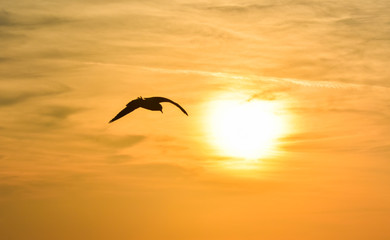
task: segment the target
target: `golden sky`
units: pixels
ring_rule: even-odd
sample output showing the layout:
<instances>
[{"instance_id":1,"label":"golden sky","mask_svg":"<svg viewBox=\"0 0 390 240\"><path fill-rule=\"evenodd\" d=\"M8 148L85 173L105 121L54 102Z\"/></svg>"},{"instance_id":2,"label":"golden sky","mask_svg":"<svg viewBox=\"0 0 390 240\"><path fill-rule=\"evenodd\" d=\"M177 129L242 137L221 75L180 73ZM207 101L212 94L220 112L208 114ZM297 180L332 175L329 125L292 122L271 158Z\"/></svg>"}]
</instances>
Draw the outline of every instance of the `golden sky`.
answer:
<instances>
[{"instance_id":1,"label":"golden sky","mask_svg":"<svg viewBox=\"0 0 390 240\"><path fill-rule=\"evenodd\" d=\"M84 1L65 0L8 1L2 0L0 9L0 237L9 240L127 239L138 240L254 240L390 239L390 82L390 2L386 0L307 1L303 0L155 1L90 0ZM164 96L177 102L189 112L188 118L173 105L163 103L164 113L139 109L113 123L107 124L129 101L139 97Z\"/></svg>"}]
</instances>

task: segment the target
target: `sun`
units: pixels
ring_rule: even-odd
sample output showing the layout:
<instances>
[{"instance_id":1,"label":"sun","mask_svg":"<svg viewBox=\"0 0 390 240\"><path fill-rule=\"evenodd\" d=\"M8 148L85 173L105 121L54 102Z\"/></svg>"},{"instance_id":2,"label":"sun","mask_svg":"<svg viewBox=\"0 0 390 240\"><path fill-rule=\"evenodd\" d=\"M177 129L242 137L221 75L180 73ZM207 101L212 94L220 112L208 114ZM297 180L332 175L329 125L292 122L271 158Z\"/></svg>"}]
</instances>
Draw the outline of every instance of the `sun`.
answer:
<instances>
[{"instance_id":1,"label":"sun","mask_svg":"<svg viewBox=\"0 0 390 240\"><path fill-rule=\"evenodd\" d=\"M255 100L250 101L234 100L221 100L213 102L210 112L208 121L208 130L212 144L216 147L221 155L249 159L257 159L269 155L276 142L277 138L282 134L284 130L283 118L277 114L275 106L272 102Z\"/></svg>"}]
</instances>

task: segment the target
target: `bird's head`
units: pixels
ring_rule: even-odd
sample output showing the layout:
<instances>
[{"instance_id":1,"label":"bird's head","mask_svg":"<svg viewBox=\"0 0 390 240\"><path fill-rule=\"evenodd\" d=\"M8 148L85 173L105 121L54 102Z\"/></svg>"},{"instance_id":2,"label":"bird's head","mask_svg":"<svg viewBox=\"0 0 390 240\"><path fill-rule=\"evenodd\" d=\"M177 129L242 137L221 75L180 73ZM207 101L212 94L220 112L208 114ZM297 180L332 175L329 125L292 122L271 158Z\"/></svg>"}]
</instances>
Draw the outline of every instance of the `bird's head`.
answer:
<instances>
[{"instance_id":1,"label":"bird's head","mask_svg":"<svg viewBox=\"0 0 390 240\"><path fill-rule=\"evenodd\" d=\"M163 110L163 108L161 104L158 105L158 109L162 114L163 112L162 108Z\"/></svg>"}]
</instances>

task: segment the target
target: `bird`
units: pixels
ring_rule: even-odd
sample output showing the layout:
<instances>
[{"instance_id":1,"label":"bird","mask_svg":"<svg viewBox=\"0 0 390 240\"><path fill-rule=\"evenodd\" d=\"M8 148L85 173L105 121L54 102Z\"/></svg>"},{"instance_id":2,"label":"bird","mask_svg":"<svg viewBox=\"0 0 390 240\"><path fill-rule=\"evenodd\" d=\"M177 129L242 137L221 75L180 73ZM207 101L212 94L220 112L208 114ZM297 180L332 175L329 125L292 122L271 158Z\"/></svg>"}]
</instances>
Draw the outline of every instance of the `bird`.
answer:
<instances>
[{"instance_id":1,"label":"bird","mask_svg":"<svg viewBox=\"0 0 390 240\"><path fill-rule=\"evenodd\" d=\"M114 118L109 121L109 123L113 122L126 115L138 108L140 107L143 108L154 111L161 111L163 114L161 102L169 102L173 104L179 108L182 112L188 116L188 113L177 103L167 98L161 97L152 97L148 98L138 97L138 98L131 101L127 104L125 108L118 113Z\"/></svg>"}]
</instances>

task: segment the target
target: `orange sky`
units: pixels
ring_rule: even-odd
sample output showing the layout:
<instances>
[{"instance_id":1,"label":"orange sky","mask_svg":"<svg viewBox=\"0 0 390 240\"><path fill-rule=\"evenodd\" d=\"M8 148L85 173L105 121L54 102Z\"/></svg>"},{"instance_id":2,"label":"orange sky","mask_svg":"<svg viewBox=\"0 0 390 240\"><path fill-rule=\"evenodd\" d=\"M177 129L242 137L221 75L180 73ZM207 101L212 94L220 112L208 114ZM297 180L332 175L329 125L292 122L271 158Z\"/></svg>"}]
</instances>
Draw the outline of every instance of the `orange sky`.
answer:
<instances>
[{"instance_id":1,"label":"orange sky","mask_svg":"<svg viewBox=\"0 0 390 240\"><path fill-rule=\"evenodd\" d=\"M0 10L0 147L0 234L4 239L31 240L57 239L210 240L253 240L390 239L390 136L390 73L388 65L390 54L388 1L297 1L240 1L109 1L99 0L77 1L19 1L2 2ZM235 122L244 127L252 117L244 112L222 112L214 106L227 106L226 102L241 105L255 103L254 113L268 107L275 118L267 122L266 115L261 115L255 137L245 145L258 141L274 125L277 132L261 155L246 157L234 156L228 148L245 143L244 139L227 146L224 142L231 132ZM107 124L128 102L139 96L165 96L181 104L189 114L189 118L172 105L164 104L164 114L140 109L113 123ZM222 134L213 132L220 122Z\"/></svg>"}]
</instances>

